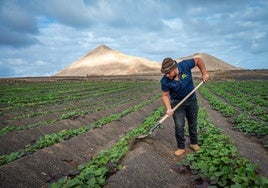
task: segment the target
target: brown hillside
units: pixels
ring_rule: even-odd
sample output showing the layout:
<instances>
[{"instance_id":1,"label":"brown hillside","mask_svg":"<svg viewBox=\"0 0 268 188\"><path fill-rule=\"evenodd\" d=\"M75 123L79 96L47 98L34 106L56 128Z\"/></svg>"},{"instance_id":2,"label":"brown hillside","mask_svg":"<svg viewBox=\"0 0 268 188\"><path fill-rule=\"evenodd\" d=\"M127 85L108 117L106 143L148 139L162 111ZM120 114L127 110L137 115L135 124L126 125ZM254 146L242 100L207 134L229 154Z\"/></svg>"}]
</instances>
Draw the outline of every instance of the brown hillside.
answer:
<instances>
[{"instance_id":1,"label":"brown hillside","mask_svg":"<svg viewBox=\"0 0 268 188\"><path fill-rule=\"evenodd\" d=\"M81 76L104 75L125 75L146 74L155 74L155 73L159 74L160 67L160 63L150 61L146 59L127 55L123 54L104 45L101 45L90 52L80 59L76 61L66 68L59 72L56 76Z\"/></svg>"},{"instance_id":2,"label":"brown hillside","mask_svg":"<svg viewBox=\"0 0 268 188\"><path fill-rule=\"evenodd\" d=\"M161 63L150 61L144 58L137 57L126 55L118 51L112 49L104 45L101 45L90 52L83 57L74 62L69 66L64 69L54 76L98 76L102 75L106 76L129 75L161 75L160 72ZM195 57L200 57L204 60L206 67L208 71L221 71L236 70L240 70L240 68L231 65L215 57L205 53L198 53L189 56L177 59L178 63L184 59L187 59ZM193 72L199 71L196 67Z\"/></svg>"},{"instance_id":3,"label":"brown hillside","mask_svg":"<svg viewBox=\"0 0 268 188\"><path fill-rule=\"evenodd\" d=\"M177 59L178 63L179 62L185 59L189 59L191 58L198 57L202 58L206 66L207 71L220 71L237 70L241 70L241 68L236 67L229 64L213 56L206 53L197 53L186 57L180 58ZM196 71L199 71L197 67L193 69L194 73Z\"/></svg>"}]
</instances>

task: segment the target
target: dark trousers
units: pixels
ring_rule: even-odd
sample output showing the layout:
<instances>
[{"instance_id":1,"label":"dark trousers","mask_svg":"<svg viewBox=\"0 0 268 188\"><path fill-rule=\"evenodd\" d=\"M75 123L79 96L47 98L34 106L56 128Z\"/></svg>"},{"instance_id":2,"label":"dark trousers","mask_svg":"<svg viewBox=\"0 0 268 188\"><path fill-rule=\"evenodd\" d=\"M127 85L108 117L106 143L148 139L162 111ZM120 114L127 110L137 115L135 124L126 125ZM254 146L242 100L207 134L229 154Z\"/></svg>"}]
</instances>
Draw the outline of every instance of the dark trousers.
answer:
<instances>
[{"instance_id":1,"label":"dark trousers","mask_svg":"<svg viewBox=\"0 0 268 188\"><path fill-rule=\"evenodd\" d=\"M188 124L190 140L191 144L196 144L198 143L197 132L197 122L198 106L196 97L192 98L194 99L189 99L184 102L180 107L178 107L174 113L173 118L175 125L175 135L177 143L177 148L180 149L184 149L185 147L184 127L185 125L185 117L186 117ZM177 103L173 103L171 105L173 109L175 107Z\"/></svg>"}]
</instances>

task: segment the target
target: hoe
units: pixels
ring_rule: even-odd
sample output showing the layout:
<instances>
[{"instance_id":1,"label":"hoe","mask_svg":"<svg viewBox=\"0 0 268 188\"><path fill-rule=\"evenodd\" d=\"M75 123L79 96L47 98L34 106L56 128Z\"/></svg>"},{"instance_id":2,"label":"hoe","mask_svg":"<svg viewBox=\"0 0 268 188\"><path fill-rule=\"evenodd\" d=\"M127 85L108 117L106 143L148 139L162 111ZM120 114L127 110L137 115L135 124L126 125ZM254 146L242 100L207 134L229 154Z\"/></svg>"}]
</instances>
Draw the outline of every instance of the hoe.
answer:
<instances>
[{"instance_id":1,"label":"hoe","mask_svg":"<svg viewBox=\"0 0 268 188\"><path fill-rule=\"evenodd\" d=\"M151 136L155 129L159 127L169 116L167 113L164 117L163 117L152 127L147 135L141 135L136 137L135 139L136 141L145 139L149 137L151 137ZM199 88L204 82L202 81L184 98L171 110L174 111L180 106Z\"/></svg>"}]
</instances>

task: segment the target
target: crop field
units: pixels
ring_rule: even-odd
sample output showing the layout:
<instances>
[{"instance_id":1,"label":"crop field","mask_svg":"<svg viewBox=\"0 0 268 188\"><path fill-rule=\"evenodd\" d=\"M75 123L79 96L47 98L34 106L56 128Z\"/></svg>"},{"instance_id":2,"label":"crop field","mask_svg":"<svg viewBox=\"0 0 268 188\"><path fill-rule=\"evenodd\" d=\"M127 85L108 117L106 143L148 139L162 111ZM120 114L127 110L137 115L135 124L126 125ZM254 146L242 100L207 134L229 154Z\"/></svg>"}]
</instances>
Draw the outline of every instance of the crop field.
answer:
<instances>
[{"instance_id":1,"label":"crop field","mask_svg":"<svg viewBox=\"0 0 268 188\"><path fill-rule=\"evenodd\" d=\"M228 128L242 133L246 136L257 139L259 144L264 148L266 157L262 159L266 164L267 159L268 137L268 97L267 93L268 89L268 80L240 81L230 80L232 81L214 82L210 82L200 89L200 93L208 102L214 110L221 112L224 117L226 117L231 124ZM252 183L252 181L257 181L258 177L253 175L255 173L245 171L250 169L252 170L257 168L257 164L248 163L244 161L243 157L232 154L236 149L229 139L219 134L222 130L218 132L213 132L218 129L213 129L209 135L205 134L201 134L201 140L205 142L202 144L204 150L198 152L193 158L190 154L188 157L192 162L195 169L199 169L200 172L212 181L215 181L222 187L230 186L228 182L233 181L233 187L263 187L267 186L267 179L260 180L265 184ZM264 169L267 178L267 164L265 165ZM249 154L253 150L246 148L246 149ZM238 157L237 162L239 163L234 162L236 157ZM250 143L249 143L244 146L249 147ZM205 151L206 143L208 148ZM196 165L196 161L200 160ZM207 158L210 154L212 156ZM211 139L208 137L212 136Z\"/></svg>"},{"instance_id":2,"label":"crop field","mask_svg":"<svg viewBox=\"0 0 268 188\"><path fill-rule=\"evenodd\" d=\"M201 92L203 95L209 102L215 110L222 112L224 116L229 117L234 124L233 128L245 133L245 134L252 135L258 137L268 136L268 97L267 93L268 89L268 82L263 80L259 80L257 81L248 81L238 82L234 81L216 82L207 83L207 87L202 87ZM263 140L264 147L268 148L268 140Z\"/></svg>"},{"instance_id":3,"label":"crop field","mask_svg":"<svg viewBox=\"0 0 268 188\"><path fill-rule=\"evenodd\" d=\"M160 97L159 92L156 91L157 84L148 82L62 82L60 83L27 83L8 87L2 84L1 93L1 149L1 155L6 157L1 157L1 163L2 165L25 156L39 150L88 131L97 127L100 127L110 122L118 120L125 115L137 110L142 107L151 104ZM89 120L83 117L88 115L94 116ZM20 133L27 135L25 136L16 135ZM63 122L66 119L71 121ZM78 122L74 121L79 118Z\"/></svg>"},{"instance_id":4,"label":"crop field","mask_svg":"<svg viewBox=\"0 0 268 188\"><path fill-rule=\"evenodd\" d=\"M126 171L121 159L129 154L133 146L133 140L136 136L147 134L150 129L163 115L165 110L162 105L159 81L149 80L125 80L56 79L48 81L0 81L0 187L114 187L108 182L114 178L118 180L117 175ZM187 156L176 161L176 165L172 169L176 176L180 176L180 172L190 171L187 176L198 175L194 182L190 181L191 185L195 184L212 185L216 187L263 187L268 186L267 171L259 173L258 164L253 163L245 157L240 155L235 145L228 136L223 134L223 131L210 121L204 105L199 101L200 110L198 122L199 126L201 150L195 153L187 152ZM256 139L262 148L267 152L268 118L267 110L268 106L268 80L230 81L212 81L201 87L198 96L203 98L218 112L231 123L230 129ZM172 132L171 135L160 137L156 142L167 139L175 140ZM168 130L158 129L163 133ZM170 146L173 151L176 146ZM136 157L131 155L130 159Z\"/></svg>"}]
</instances>

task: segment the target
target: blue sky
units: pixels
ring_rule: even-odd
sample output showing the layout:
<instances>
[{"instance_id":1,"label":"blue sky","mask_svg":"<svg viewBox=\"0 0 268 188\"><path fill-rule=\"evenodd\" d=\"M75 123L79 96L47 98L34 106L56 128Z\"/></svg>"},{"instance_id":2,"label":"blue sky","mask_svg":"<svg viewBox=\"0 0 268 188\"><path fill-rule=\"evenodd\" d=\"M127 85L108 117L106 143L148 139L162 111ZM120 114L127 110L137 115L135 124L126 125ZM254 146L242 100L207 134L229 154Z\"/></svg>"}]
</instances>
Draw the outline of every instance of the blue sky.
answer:
<instances>
[{"instance_id":1,"label":"blue sky","mask_svg":"<svg viewBox=\"0 0 268 188\"><path fill-rule=\"evenodd\" d=\"M178 58L201 52L206 52L232 65L247 69L268 69L268 0L224 0L220 1L212 0L115 0L13 0L0 0L0 77L49 76L53 75L72 63L85 54L102 44L128 55L136 56L159 62L166 57Z\"/></svg>"}]
</instances>

